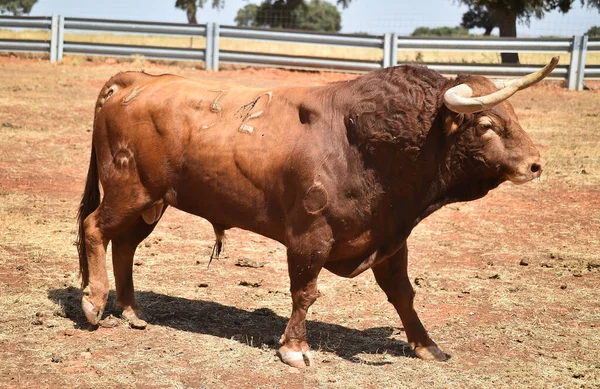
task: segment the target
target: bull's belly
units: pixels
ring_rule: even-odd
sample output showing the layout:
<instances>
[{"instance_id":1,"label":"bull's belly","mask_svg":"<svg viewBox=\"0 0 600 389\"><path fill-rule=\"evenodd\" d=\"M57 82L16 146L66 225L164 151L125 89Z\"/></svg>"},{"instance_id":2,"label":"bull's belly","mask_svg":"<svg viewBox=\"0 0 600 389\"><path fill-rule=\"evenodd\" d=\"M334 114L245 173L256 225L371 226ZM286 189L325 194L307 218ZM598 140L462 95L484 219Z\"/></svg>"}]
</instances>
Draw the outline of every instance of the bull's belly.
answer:
<instances>
[{"instance_id":1,"label":"bull's belly","mask_svg":"<svg viewBox=\"0 0 600 389\"><path fill-rule=\"evenodd\" d=\"M213 180L205 181L196 176L183 177L176 190L176 199L171 205L180 210L201 217L214 224L218 224L228 228L235 227L251 231L283 243L284 239L284 226L282 214L274 204L266 201L263 193L259 190L246 188L242 190L232 187L231 183L220 183Z\"/></svg>"}]
</instances>

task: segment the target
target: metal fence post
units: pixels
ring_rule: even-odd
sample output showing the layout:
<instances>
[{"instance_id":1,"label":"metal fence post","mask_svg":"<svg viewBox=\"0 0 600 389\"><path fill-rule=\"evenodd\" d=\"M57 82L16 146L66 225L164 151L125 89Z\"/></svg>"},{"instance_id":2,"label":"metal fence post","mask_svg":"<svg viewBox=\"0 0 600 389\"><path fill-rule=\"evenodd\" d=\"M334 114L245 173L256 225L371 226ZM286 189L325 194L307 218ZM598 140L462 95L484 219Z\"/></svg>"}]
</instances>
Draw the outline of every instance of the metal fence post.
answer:
<instances>
[{"instance_id":1,"label":"metal fence post","mask_svg":"<svg viewBox=\"0 0 600 389\"><path fill-rule=\"evenodd\" d=\"M392 51L391 44L392 38L390 33L385 33L383 37L383 56L382 67L385 68L390 67L391 51Z\"/></svg>"},{"instance_id":2,"label":"metal fence post","mask_svg":"<svg viewBox=\"0 0 600 389\"><path fill-rule=\"evenodd\" d=\"M63 16L59 16L58 25L57 49L56 58L57 61L61 61L63 57L64 47L64 33L65 17Z\"/></svg>"},{"instance_id":3,"label":"metal fence post","mask_svg":"<svg viewBox=\"0 0 600 389\"><path fill-rule=\"evenodd\" d=\"M57 43L58 37L59 15L53 15L51 19L51 29L50 52L50 62L53 63L57 61L57 51L58 47Z\"/></svg>"},{"instance_id":4,"label":"metal fence post","mask_svg":"<svg viewBox=\"0 0 600 389\"><path fill-rule=\"evenodd\" d=\"M588 39L588 35L581 36L581 40L578 64L578 71L577 84L576 89L579 91L583 90L584 85L584 81L586 62L586 58Z\"/></svg>"},{"instance_id":5,"label":"metal fence post","mask_svg":"<svg viewBox=\"0 0 600 389\"><path fill-rule=\"evenodd\" d=\"M571 55L569 68L568 71L568 90L576 90L577 86L578 78L577 74L579 69L579 63L581 47L581 37L577 36L573 36L571 46L570 55Z\"/></svg>"},{"instance_id":6,"label":"metal fence post","mask_svg":"<svg viewBox=\"0 0 600 389\"><path fill-rule=\"evenodd\" d=\"M398 54L397 56L398 50L398 35L394 32L391 37L391 51L390 66L397 66L398 64Z\"/></svg>"},{"instance_id":7,"label":"metal fence post","mask_svg":"<svg viewBox=\"0 0 600 389\"><path fill-rule=\"evenodd\" d=\"M214 71L218 71L219 69L219 39L220 31L219 24L217 23L212 23L214 24L213 29L213 37L212 42L213 46L212 51L212 70Z\"/></svg>"},{"instance_id":8,"label":"metal fence post","mask_svg":"<svg viewBox=\"0 0 600 389\"><path fill-rule=\"evenodd\" d=\"M206 23L205 34L206 41L205 46L205 70L212 70L213 58L213 37L214 39L213 30L213 23Z\"/></svg>"}]
</instances>

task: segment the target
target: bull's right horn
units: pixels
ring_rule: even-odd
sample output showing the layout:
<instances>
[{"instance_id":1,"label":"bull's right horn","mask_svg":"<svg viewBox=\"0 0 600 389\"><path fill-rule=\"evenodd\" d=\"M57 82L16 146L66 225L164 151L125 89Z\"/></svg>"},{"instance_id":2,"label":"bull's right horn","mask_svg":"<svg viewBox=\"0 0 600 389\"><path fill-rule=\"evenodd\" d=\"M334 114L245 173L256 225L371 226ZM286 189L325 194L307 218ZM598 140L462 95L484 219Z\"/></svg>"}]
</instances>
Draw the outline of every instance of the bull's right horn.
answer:
<instances>
[{"instance_id":1,"label":"bull's right horn","mask_svg":"<svg viewBox=\"0 0 600 389\"><path fill-rule=\"evenodd\" d=\"M508 80L502 83L504 88L487 95L476 97L472 97L472 90L467 84L459 84L447 90L444 95L444 102L447 107L454 112L467 114L479 112L494 106L509 98L518 91L526 88L542 80L554 70L558 63L560 57L556 56L546 66L538 71L517 79Z\"/></svg>"}]
</instances>

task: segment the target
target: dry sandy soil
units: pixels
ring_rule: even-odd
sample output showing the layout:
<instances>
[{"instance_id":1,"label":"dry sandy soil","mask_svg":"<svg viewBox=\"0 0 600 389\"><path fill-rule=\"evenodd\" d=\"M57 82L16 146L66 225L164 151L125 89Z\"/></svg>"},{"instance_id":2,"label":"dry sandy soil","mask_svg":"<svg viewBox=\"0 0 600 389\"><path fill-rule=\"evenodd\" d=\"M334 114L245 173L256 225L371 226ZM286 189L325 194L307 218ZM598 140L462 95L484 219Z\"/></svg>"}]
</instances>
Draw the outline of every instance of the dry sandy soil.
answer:
<instances>
[{"instance_id":1,"label":"dry sandy soil","mask_svg":"<svg viewBox=\"0 0 600 389\"><path fill-rule=\"evenodd\" d=\"M519 93L512 100L523 126L528 129L548 164L541 181L521 186L505 184L480 201L449 205L420 224L409 240L411 278L417 282L416 308L432 336L451 358L447 363L429 363L413 358L396 314L369 272L349 281L324 271L320 278L321 297L308 314L309 342L315 351L317 367L300 371L286 367L276 356L277 343L291 310L284 247L247 231L230 230L224 256L207 268L214 233L207 222L170 208L153 234L139 247L134 269L138 300L151 320L147 330L132 330L126 325L96 330L87 325L79 307L80 290L77 268L75 215L87 172L94 102L102 83L119 70L143 68L150 73L172 72L213 83L234 81L256 86L316 84L356 77L351 75L249 69L208 73L192 67L146 63L91 63L76 61L51 66L47 61L1 57L0 70L0 387L70 388L153 387L381 388L386 387L568 387L596 388L600 386L600 96L597 91L569 92L555 83L538 86ZM107 314L118 315L112 291ZM250 262L254 267L237 267L238 262Z\"/></svg>"}]
</instances>

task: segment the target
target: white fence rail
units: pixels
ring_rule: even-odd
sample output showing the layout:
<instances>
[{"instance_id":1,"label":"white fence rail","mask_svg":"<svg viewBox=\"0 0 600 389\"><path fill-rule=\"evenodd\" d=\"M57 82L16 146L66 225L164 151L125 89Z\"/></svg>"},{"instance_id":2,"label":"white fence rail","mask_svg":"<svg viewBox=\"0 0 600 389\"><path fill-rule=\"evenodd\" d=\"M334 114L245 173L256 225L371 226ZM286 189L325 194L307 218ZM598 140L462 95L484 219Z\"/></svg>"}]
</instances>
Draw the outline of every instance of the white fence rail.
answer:
<instances>
[{"instance_id":1,"label":"white fence rail","mask_svg":"<svg viewBox=\"0 0 600 389\"><path fill-rule=\"evenodd\" d=\"M600 66L585 65L587 52L600 52L600 40L588 40L587 36L559 39L463 38L426 38L400 37L392 33L379 36L319 33L221 26L215 23L196 25L115 20L68 18L56 15L51 17L18 17L0 16L0 28L50 30L50 40L0 39L0 51L15 52L49 52L51 62L60 61L64 54L72 54L128 57L137 54L152 59L204 61L207 69L217 71L220 63L336 70L341 71L368 71L398 64L398 51L411 50L498 52L523 52L566 53L570 54L569 66L559 66L551 73L552 78L566 79L570 90L582 90L584 79L600 78ZM382 60L359 60L343 58L325 58L297 55L289 55L223 50L219 48L219 38L268 42L298 43L356 48L381 49ZM106 32L117 34L133 34L199 37L206 38L205 48L186 48L65 41L65 33L85 31L93 33ZM517 76L536 71L538 67L527 65L423 63L431 68L445 74L469 73L490 76Z\"/></svg>"}]
</instances>

